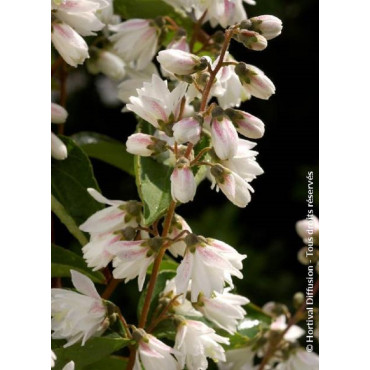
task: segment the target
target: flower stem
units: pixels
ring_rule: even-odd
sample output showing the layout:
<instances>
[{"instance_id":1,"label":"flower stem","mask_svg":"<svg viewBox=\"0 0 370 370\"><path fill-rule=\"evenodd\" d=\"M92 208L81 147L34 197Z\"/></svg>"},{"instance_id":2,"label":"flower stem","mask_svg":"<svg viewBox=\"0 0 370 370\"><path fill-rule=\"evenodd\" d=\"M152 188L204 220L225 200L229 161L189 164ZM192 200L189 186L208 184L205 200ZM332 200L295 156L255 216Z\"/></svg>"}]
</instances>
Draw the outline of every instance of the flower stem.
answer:
<instances>
[{"instance_id":1,"label":"flower stem","mask_svg":"<svg viewBox=\"0 0 370 370\"><path fill-rule=\"evenodd\" d=\"M149 312L150 304L154 290L157 278L159 272L160 264L162 261L164 255L167 248L167 244L164 244L159 251L157 256L154 262L153 268L148 287L148 290L145 299L139 323L139 328L144 328L146 323L148 312ZM167 237L176 206L176 202L172 201L168 210L165 220L162 235L163 238Z\"/></svg>"},{"instance_id":2,"label":"flower stem","mask_svg":"<svg viewBox=\"0 0 370 370\"><path fill-rule=\"evenodd\" d=\"M277 339L270 343L269 348L268 348L264 357L258 369L259 370L264 370L265 367L277 349L281 341L290 328L298 322L300 321L301 317L302 314L306 307L306 302L304 302L295 313L288 322L288 324L284 331L277 337ZM313 296L315 296L319 289L319 280L317 280L314 286L313 291Z\"/></svg>"},{"instance_id":3,"label":"flower stem","mask_svg":"<svg viewBox=\"0 0 370 370\"><path fill-rule=\"evenodd\" d=\"M122 280L119 280L112 278L108 284L101 297L104 299L108 300L113 293L116 288L120 282Z\"/></svg>"},{"instance_id":4,"label":"flower stem","mask_svg":"<svg viewBox=\"0 0 370 370\"><path fill-rule=\"evenodd\" d=\"M207 84L203 91L202 101L201 104L200 108L200 112L203 112L205 110L207 103L208 97L214 81L218 72L221 68L222 67L224 62L223 62L226 52L228 49L231 39L232 36L234 32L234 29L230 28L232 29L228 29L225 33L225 38L220 54L218 62L214 69L210 74L210 76Z\"/></svg>"},{"instance_id":5,"label":"flower stem","mask_svg":"<svg viewBox=\"0 0 370 370\"><path fill-rule=\"evenodd\" d=\"M159 272L160 265L167 248L167 242L160 249L154 263L152 272L149 283L148 288L139 322L139 328L144 328L146 323L152 297L156 283ZM165 218L162 236L164 238L168 235L172 219L173 218L176 206L176 202L172 200ZM135 362L136 354L136 347L132 346L130 349L130 355L128 364L126 370L132 370Z\"/></svg>"}]
</instances>

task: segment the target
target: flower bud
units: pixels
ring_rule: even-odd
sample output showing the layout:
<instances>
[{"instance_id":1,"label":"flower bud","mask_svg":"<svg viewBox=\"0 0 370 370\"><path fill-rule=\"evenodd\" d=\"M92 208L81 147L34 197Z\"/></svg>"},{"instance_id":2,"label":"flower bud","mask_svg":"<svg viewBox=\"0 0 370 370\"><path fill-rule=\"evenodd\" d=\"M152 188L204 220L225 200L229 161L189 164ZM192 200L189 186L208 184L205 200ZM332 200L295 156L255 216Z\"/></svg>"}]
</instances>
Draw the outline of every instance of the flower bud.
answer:
<instances>
[{"instance_id":1,"label":"flower bud","mask_svg":"<svg viewBox=\"0 0 370 370\"><path fill-rule=\"evenodd\" d=\"M267 41L265 37L261 35L257 32L246 30L241 30L236 36L238 41L242 43L246 47L251 50L260 51L264 50L267 46Z\"/></svg>"},{"instance_id":2,"label":"flower bud","mask_svg":"<svg viewBox=\"0 0 370 370\"><path fill-rule=\"evenodd\" d=\"M174 200L182 203L186 203L193 200L196 192L196 184L194 176L192 171L189 167L188 163L189 161L184 158L180 158L178 162L177 167L174 169L170 179L171 181L171 193Z\"/></svg>"},{"instance_id":3,"label":"flower bud","mask_svg":"<svg viewBox=\"0 0 370 370\"><path fill-rule=\"evenodd\" d=\"M64 143L52 132L51 133L51 156L56 159L59 160L63 160L67 158L68 152L67 154L67 149Z\"/></svg>"},{"instance_id":4,"label":"flower bud","mask_svg":"<svg viewBox=\"0 0 370 370\"><path fill-rule=\"evenodd\" d=\"M98 68L102 73L115 80L120 80L124 77L126 73L125 71L125 67L124 63L122 59L116 55L108 51L103 51L99 53L98 58L96 62Z\"/></svg>"},{"instance_id":5,"label":"flower bud","mask_svg":"<svg viewBox=\"0 0 370 370\"><path fill-rule=\"evenodd\" d=\"M158 61L164 69L168 72L179 75L188 75L204 69L207 67L207 60L204 58L200 58L194 55L184 51L172 49L168 49L159 52L157 58Z\"/></svg>"},{"instance_id":6,"label":"flower bud","mask_svg":"<svg viewBox=\"0 0 370 370\"><path fill-rule=\"evenodd\" d=\"M159 154L167 150L166 147L166 142L155 137L147 134L140 133L136 133L128 137L126 144L127 150L131 154L143 156L150 156L153 154Z\"/></svg>"},{"instance_id":7,"label":"flower bud","mask_svg":"<svg viewBox=\"0 0 370 370\"><path fill-rule=\"evenodd\" d=\"M57 50L64 60L73 67L77 67L78 64L82 64L89 55L88 51L88 47L84 39L75 31L68 25L63 23L52 23L52 29L51 38L54 45Z\"/></svg>"},{"instance_id":8,"label":"flower bud","mask_svg":"<svg viewBox=\"0 0 370 370\"><path fill-rule=\"evenodd\" d=\"M225 160L231 158L235 155L237 151L238 141L238 135L236 130L234 126L230 120L225 117L221 117L213 118L211 126L211 134L213 146L215 151L217 155L220 159Z\"/></svg>"},{"instance_id":9,"label":"flower bud","mask_svg":"<svg viewBox=\"0 0 370 370\"><path fill-rule=\"evenodd\" d=\"M178 143L182 144L188 142L195 144L200 140L201 131L201 127L199 122L196 118L192 117L187 117L176 123L173 127L173 131L175 139Z\"/></svg>"},{"instance_id":10,"label":"flower bud","mask_svg":"<svg viewBox=\"0 0 370 370\"><path fill-rule=\"evenodd\" d=\"M260 70L257 67L240 62L235 68L235 72L238 76L243 86L247 93L261 99L265 100L269 99L271 95L275 93L275 87L271 80Z\"/></svg>"},{"instance_id":11,"label":"flower bud","mask_svg":"<svg viewBox=\"0 0 370 370\"><path fill-rule=\"evenodd\" d=\"M265 130L264 123L258 118L246 112L229 108L225 112L229 117L232 121L236 127L237 131L244 136L252 139L256 139L261 138L264 134Z\"/></svg>"},{"instance_id":12,"label":"flower bud","mask_svg":"<svg viewBox=\"0 0 370 370\"><path fill-rule=\"evenodd\" d=\"M251 29L257 32L264 36L266 40L270 40L276 37L281 34L282 26L282 21L278 18L274 16L270 15L263 15L255 17L249 19L252 23Z\"/></svg>"},{"instance_id":13,"label":"flower bud","mask_svg":"<svg viewBox=\"0 0 370 370\"><path fill-rule=\"evenodd\" d=\"M61 124L65 123L66 119L67 119L68 113L65 109L65 108L59 105L52 102L51 103L51 122L55 124Z\"/></svg>"}]
</instances>

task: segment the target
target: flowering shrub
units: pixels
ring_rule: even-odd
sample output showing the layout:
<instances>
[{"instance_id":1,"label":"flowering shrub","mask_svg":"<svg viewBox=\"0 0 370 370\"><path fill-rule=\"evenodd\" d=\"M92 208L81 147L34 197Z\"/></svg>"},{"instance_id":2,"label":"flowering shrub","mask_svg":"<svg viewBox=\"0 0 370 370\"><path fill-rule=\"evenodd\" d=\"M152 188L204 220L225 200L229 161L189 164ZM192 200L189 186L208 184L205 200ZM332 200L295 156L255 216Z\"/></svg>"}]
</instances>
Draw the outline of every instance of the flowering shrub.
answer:
<instances>
[{"instance_id":1,"label":"flowering shrub","mask_svg":"<svg viewBox=\"0 0 370 370\"><path fill-rule=\"evenodd\" d=\"M197 187L203 181L210 181L212 189L220 190L236 207L246 207L252 200L253 188L250 183L264 172L257 161L256 142L250 141L264 137L265 125L258 117L239 109L241 103L253 98L267 100L276 92L273 82L257 67L235 59L229 52L230 43L240 43L252 51L262 51L282 30L282 22L271 14L248 18L241 0L191 1L152 1L164 13L148 19L131 17L129 2L105 0L52 0L52 25L51 37L56 57L51 72L60 78L60 104L51 103L51 122L58 125L60 135L51 135L52 171L52 210L81 245L83 258L59 246L52 245L52 275L56 279L52 294L51 325L53 342L52 367L68 369L102 369L119 368L131 370L182 369L196 370L205 369L213 362L221 369L318 369L318 355L301 348L298 340L305 332L296 324L304 318L305 300L299 295L295 296L296 312L292 315L286 306L272 301L260 309L234 291L233 278L243 279L243 261L247 256L225 242L197 234L181 215L181 203L197 202ZM70 138L63 136L63 124L67 121L65 77L69 67L76 68L83 63L91 74L103 74L119 83L117 95L125 105L123 114L136 114L137 128L122 145L120 168L135 175L140 199L109 200L101 193L94 177L91 164L79 143L93 143L100 139L90 133ZM117 285L137 279L139 296L138 322L127 322L124 309L109 300ZM297 223L297 231L314 255L318 271L318 234L318 220L314 217ZM62 287L60 278L70 276L75 290ZM106 140L105 150L110 153L117 149L117 143ZM204 24L224 29L208 34L203 28ZM126 6L126 20L113 11ZM100 296L94 284L107 284ZM100 158L110 163L111 157L100 154ZM300 261L305 263L303 250ZM249 6L255 2L244 0Z\"/></svg>"}]
</instances>

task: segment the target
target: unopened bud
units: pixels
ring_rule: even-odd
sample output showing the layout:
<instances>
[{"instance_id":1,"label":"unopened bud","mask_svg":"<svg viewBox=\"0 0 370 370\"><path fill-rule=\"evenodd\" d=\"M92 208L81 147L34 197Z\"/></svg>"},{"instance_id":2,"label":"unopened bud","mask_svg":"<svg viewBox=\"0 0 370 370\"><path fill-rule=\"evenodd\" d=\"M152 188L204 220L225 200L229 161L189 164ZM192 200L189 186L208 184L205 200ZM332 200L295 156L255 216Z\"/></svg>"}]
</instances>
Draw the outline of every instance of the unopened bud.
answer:
<instances>
[{"instance_id":1,"label":"unopened bud","mask_svg":"<svg viewBox=\"0 0 370 370\"><path fill-rule=\"evenodd\" d=\"M165 141L157 139L156 137L146 134L141 133L137 133L129 136L126 143L127 151L132 154L136 155L145 156L150 156L154 154L159 154L167 150L167 144Z\"/></svg>"},{"instance_id":2,"label":"unopened bud","mask_svg":"<svg viewBox=\"0 0 370 370\"><path fill-rule=\"evenodd\" d=\"M305 297L303 293L301 292L296 292L293 298L293 305L295 309L298 309L303 303L305 299Z\"/></svg>"},{"instance_id":3,"label":"unopened bud","mask_svg":"<svg viewBox=\"0 0 370 370\"><path fill-rule=\"evenodd\" d=\"M281 34L282 28L282 21L278 18L274 16L270 15L263 15L251 18L250 19L252 25L251 29L258 32L266 38L266 40L270 40L276 37Z\"/></svg>"},{"instance_id":4,"label":"unopened bud","mask_svg":"<svg viewBox=\"0 0 370 370\"><path fill-rule=\"evenodd\" d=\"M163 69L170 73L182 76L189 75L206 68L208 64L207 63L207 59L203 57L201 59L197 56L187 52L180 50L171 49L167 49L159 52L157 58Z\"/></svg>"}]
</instances>

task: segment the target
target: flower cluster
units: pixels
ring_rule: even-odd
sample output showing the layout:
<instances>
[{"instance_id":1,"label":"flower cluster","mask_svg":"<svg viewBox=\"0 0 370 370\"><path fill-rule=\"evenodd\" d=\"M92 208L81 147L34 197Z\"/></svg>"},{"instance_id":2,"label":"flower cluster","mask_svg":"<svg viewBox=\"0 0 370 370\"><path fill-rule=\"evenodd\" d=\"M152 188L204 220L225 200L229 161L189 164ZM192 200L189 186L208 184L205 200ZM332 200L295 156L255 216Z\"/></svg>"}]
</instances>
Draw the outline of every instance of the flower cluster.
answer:
<instances>
[{"instance_id":1,"label":"flower cluster","mask_svg":"<svg viewBox=\"0 0 370 370\"><path fill-rule=\"evenodd\" d=\"M89 240L81 249L88 268L94 271L104 270L109 285L101 297L91 280L79 272L71 270L72 282L76 290L52 288L52 338L66 340L65 348L79 342L83 347L90 338L102 335L108 328L129 339L130 353L128 370L184 369L195 370L207 369L209 358L219 364L220 369L254 369L254 359L268 353L267 344L280 334L283 342L270 361L277 369L300 368L316 368L316 357L303 354L296 341L303 333L299 327L286 322L288 314L271 305L264 308L272 318L271 325L263 330L256 343L239 349L225 350L230 344L230 338L249 322L245 318L248 299L233 292L233 277L241 279L245 255L223 241L196 234L184 218L177 214L177 205L195 200L198 184L205 178L232 203L239 207L246 207L254 190L250 183L264 172L257 161L256 140L264 136L265 126L261 119L245 111L241 105L252 97L267 100L276 92L273 82L257 67L235 59L228 51L231 42L242 43L248 50L260 51L266 49L270 40L281 34L282 24L278 18L269 15L247 18L243 3L254 4L254 0L164 0L178 11L194 20L195 27L191 37L169 16L146 19L135 18L122 21L114 13L112 0L52 0L52 43L64 61L74 68L88 59L86 67L91 74L103 74L118 84L118 96L125 104L124 111L135 113L142 121L136 132L129 136L126 143L127 151L136 156L147 157L169 167L168 186L169 209L150 224L144 214L145 197L141 194L142 202L134 200L110 200L93 188L86 189L91 197L103 206L80 225L80 231L89 234ZM147 274L151 278L144 292L138 327L127 324L119 308L104 299L111 293L111 284L137 279L139 292L143 290ZM156 294L157 307L151 307L157 279L165 253L177 266ZM66 145L52 132L52 157L61 160L68 156ZM63 125L68 115L64 107L51 103L51 123ZM164 321L173 326L172 346L161 341L156 331ZM199 29L204 22L227 29L224 33L219 31L205 38L197 40ZM318 231L309 236L306 232L307 224L297 223L297 231L307 245L318 242ZM95 35L100 35L88 46L83 37ZM64 369L72 370L75 363L69 362ZM118 317L122 325L114 326ZM203 47L194 46L200 40ZM152 59L159 63L158 71ZM52 367L56 358L52 352Z\"/></svg>"}]
</instances>

